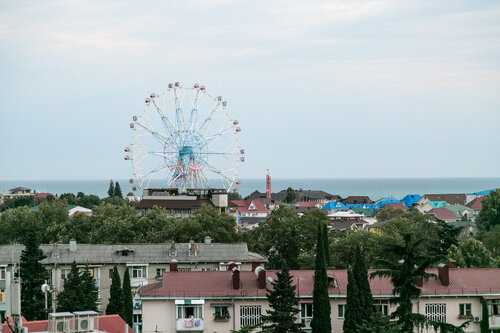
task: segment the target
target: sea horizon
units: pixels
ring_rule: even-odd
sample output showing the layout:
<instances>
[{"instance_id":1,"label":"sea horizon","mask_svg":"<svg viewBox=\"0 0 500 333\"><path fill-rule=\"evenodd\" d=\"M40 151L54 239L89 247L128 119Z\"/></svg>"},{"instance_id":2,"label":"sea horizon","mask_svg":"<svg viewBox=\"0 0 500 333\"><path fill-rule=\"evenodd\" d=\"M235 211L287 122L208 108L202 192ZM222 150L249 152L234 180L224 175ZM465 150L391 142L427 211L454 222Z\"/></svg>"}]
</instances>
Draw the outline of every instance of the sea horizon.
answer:
<instances>
[{"instance_id":1,"label":"sea horizon","mask_svg":"<svg viewBox=\"0 0 500 333\"><path fill-rule=\"evenodd\" d=\"M320 190L345 197L352 195L367 195L373 200L390 196L400 199L408 194L447 193L471 193L500 187L500 177L396 177L392 178L386 177L362 177L357 178L272 178L271 192L278 192L289 187L299 190ZM12 188L21 186L29 188L37 192L48 192L59 195L63 193L73 193L82 192L86 194L95 194L102 198L106 197L110 179L61 179L57 180L0 180L0 192L3 193ZM241 183L238 187L238 191L242 196L246 196L256 190L265 193L265 177L261 178L251 178L241 179ZM132 191L132 186L127 179L112 179L119 182L124 195ZM163 187L161 182L153 182L150 187ZM134 195L142 195L141 191L134 191Z\"/></svg>"}]
</instances>

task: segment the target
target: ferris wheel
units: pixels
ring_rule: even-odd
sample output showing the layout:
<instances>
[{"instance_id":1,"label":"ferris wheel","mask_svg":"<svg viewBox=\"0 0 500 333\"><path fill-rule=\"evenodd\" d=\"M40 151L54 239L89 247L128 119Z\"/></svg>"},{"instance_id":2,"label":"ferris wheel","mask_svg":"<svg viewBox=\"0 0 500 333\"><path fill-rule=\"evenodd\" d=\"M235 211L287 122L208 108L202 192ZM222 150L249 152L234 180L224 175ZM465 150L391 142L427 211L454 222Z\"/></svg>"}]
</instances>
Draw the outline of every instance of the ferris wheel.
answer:
<instances>
[{"instance_id":1,"label":"ferris wheel","mask_svg":"<svg viewBox=\"0 0 500 333\"><path fill-rule=\"evenodd\" d=\"M237 120L231 119L226 109L227 103L219 96L215 97L208 94L204 86L197 84L190 88L182 87L180 82L168 84L168 89L160 94L151 93L145 100L146 106L141 116L134 116L130 127L133 133L131 146L125 148L125 159L132 162L135 180L129 179L136 191L138 185L142 190L153 186L177 188L181 194L193 189L204 189L213 188L237 191L236 185L240 183L237 179L238 164L245 161L244 151L238 144L238 133L242 131Z\"/></svg>"}]
</instances>

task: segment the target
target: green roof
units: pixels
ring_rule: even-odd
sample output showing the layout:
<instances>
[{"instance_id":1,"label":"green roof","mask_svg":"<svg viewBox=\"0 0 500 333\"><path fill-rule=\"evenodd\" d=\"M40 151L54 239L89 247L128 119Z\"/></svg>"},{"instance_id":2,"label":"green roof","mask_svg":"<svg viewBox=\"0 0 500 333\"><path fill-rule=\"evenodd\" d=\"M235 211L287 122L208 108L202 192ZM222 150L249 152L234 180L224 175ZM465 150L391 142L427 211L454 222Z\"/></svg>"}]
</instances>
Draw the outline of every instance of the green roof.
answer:
<instances>
[{"instance_id":1,"label":"green roof","mask_svg":"<svg viewBox=\"0 0 500 333\"><path fill-rule=\"evenodd\" d=\"M458 217L462 217L462 213L463 211L467 211L470 217L473 214L473 210L463 205L456 204L458 205L447 205L446 208L452 212Z\"/></svg>"},{"instance_id":2,"label":"green roof","mask_svg":"<svg viewBox=\"0 0 500 333\"><path fill-rule=\"evenodd\" d=\"M35 206L30 208L29 207L30 211L38 211L38 206Z\"/></svg>"},{"instance_id":3,"label":"green roof","mask_svg":"<svg viewBox=\"0 0 500 333\"><path fill-rule=\"evenodd\" d=\"M350 209L354 211L354 212L358 214L362 214L366 216L367 217L371 217L373 213L371 210L366 209L359 207L351 207Z\"/></svg>"}]
</instances>

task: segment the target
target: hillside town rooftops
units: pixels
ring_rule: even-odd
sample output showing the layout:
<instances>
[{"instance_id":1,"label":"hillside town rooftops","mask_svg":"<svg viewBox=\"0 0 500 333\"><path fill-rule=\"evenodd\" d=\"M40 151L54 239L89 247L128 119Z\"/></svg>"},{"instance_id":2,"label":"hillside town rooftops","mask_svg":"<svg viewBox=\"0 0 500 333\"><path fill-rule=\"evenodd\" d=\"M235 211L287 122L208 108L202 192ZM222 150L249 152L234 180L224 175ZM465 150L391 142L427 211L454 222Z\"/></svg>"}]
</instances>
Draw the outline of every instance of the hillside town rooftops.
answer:
<instances>
[{"instance_id":1,"label":"hillside town rooftops","mask_svg":"<svg viewBox=\"0 0 500 333\"><path fill-rule=\"evenodd\" d=\"M424 197L431 201L444 201L451 205L456 204L465 204L466 200L466 194L460 193L456 193L454 194L425 194Z\"/></svg>"},{"instance_id":2,"label":"hillside town rooftops","mask_svg":"<svg viewBox=\"0 0 500 333\"><path fill-rule=\"evenodd\" d=\"M433 215L437 218L443 221L456 221L457 219L456 215L448 209L445 207L441 207L437 208L433 208L427 213Z\"/></svg>"}]
</instances>

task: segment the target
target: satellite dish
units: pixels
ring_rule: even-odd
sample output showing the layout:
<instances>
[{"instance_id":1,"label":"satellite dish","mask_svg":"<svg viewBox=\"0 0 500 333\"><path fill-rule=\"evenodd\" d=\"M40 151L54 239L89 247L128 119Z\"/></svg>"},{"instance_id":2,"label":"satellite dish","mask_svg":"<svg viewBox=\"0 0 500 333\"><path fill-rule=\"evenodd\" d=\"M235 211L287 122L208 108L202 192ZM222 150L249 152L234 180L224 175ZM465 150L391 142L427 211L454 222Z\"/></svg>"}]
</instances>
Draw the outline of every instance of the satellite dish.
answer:
<instances>
[{"instance_id":1,"label":"satellite dish","mask_svg":"<svg viewBox=\"0 0 500 333\"><path fill-rule=\"evenodd\" d=\"M44 283L41 287L42 292L45 293L50 292L51 290L51 289L50 285L45 283L45 285Z\"/></svg>"}]
</instances>

